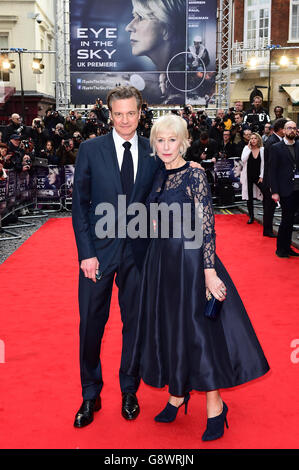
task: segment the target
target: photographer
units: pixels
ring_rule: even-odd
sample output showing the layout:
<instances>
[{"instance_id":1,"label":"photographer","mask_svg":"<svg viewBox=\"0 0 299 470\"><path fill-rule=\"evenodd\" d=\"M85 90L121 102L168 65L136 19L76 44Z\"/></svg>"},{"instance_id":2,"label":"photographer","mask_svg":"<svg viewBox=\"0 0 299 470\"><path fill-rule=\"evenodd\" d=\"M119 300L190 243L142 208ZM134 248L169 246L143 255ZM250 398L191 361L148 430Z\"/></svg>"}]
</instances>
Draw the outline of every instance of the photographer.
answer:
<instances>
[{"instance_id":1,"label":"photographer","mask_svg":"<svg viewBox=\"0 0 299 470\"><path fill-rule=\"evenodd\" d=\"M188 153L188 160L192 160L201 163L205 160L211 160L214 162L218 159L218 147L216 142L214 139L210 138L207 132L202 132L199 139L193 142Z\"/></svg>"},{"instance_id":2,"label":"photographer","mask_svg":"<svg viewBox=\"0 0 299 470\"><path fill-rule=\"evenodd\" d=\"M22 125L22 118L17 113L13 113L15 114L12 114L10 120L10 124L6 126L4 133L3 140L3 141L7 143L10 139L12 135L16 135L17 134L24 137L26 129L24 125Z\"/></svg>"},{"instance_id":3,"label":"photographer","mask_svg":"<svg viewBox=\"0 0 299 470\"><path fill-rule=\"evenodd\" d=\"M60 162L60 165L71 165L75 164L78 148L77 149L74 147L74 143L73 139L65 139L67 140L62 140L61 144L56 153L59 158Z\"/></svg>"},{"instance_id":4,"label":"photographer","mask_svg":"<svg viewBox=\"0 0 299 470\"><path fill-rule=\"evenodd\" d=\"M5 144L1 143L0 144L0 180L3 180L7 178L7 175L5 171L5 159L7 152L7 147Z\"/></svg>"},{"instance_id":5,"label":"photographer","mask_svg":"<svg viewBox=\"0 0 299 470\"><path fill-rule=\"evenodd\" d=\"M53 128L56 128L56 125L59 123L64 124L64 117L58 113L58 112L51 108L49 108L46 112L46 114L44 118L44 124L49 133L51 133Z\"/></svg>"},{"instance_id":6,"label":"photographer","mask_svg":"<svg viewBox=\"0 0 299 470\"><path fill-rule=\"evenodd\" d=\"M32 122L32 126L27 128L26 133L26 135L25 133L27 139L31 139L34 143L35 153L35 155L40 156L40 152L44 147L46 142L49 137L49 133L45 128L44 122L40 118L36 117Z\"/></svg>"},{"instance_id":7,"label":"photographer","mask_svg":"<svg viewBox=\"0 0 299 470\"><path fill-rule=\"evenodd\" d=\"M42 158L46 158L48 160L48 164L51 165L60 165L60 161L59 156L56 155L56 153L53 142L52 140L48 140L46 143L45 147L41 150L40 155Z\"/></svg>"},{"instance_id":8,"label":"photographer","mask_svg":"<svg viewBox=\"0 0 299 470\"><path fill-rule=\"evenodd\" d=\"M262 98L259 96L254 96L253 101L251 109L245 113L244 119L244 123L249 125L250 130L253 132L257 132L261 135L263 134L265 123L271 123L270 118L266 110L262 106Z\"/></svg>"},{"instance_id":9,"label":"photographer","mask_svg":"<svg viewBox=\"0 0 299 470\"><path fill-rule=\"evenodd\" d=\"M34 145L32 140L23 140L20 142L19 149L19 155L14 167L15 169L18 173L28 171L32 170L32 166L34 158Z\"/></svg>"},{"instance_id":10,"label":"photographer","mask_svg":"<svg viewBox=\"0 0 299 470\"><path fill-rule=\"evenodd\" d=\"M94 111L90 111L87 119L83 129L82 134L84 139L87 139L89 134L94 133L96 136L97 134L97 130L99 126L99 122L97 116L97 115Z\"/></svg>"},{"instance_id":11,"label":"photographer","mask_svg":"<svg viewBox=\"0 0 299 470\"><path fill-rule=\"evenodd\" d=\"M223 120L220 116L216 116L215 119L213 119L211 128L209 130L209 134L210 138L216 141L218 146L218 148L221 144L222 140L222 136L225 126Z\"/></svg>"},{"instance_id":12,"label":"photographer","mask_svg":"<svg viewBox=\"0 0 299 470\"><path fill-rule=\"evenodd\" d=\"M65 120L64 127L65 131L70 135L73 135L74 132L79 132L83 129L84 125L81 118L81 115L74 111L70 111L69 115L67 116Z\"/></svg>"},{"instance_id":13,"label":"photographer","mask_svg":"<svg viewBox=\"0 0 299 470\"><path fill-rule=\"evenodd\" d=\"M231 130L231 134L232 140L235 145L239 144L239 142L241 142L244 129L248 129L248 125L244 124L243 121L243 113L241 112L236 112L234 116L234 121L232 124Z\"/></svg>"},{"instance_id":14,"label":"photographer","mask_svg":"<svg viewBox=\"0 0 299 470\"><path fill-rule=\"evenodd\" d=\"M59 123L51 130L50 137L54 144L54 148L57 149L58 149L62 142L62 140L67 138L68 136L64 129L64 125L61 123Z\"/></svg>"},{"instance_id":15,"label":"photographer","mask_svg":"<svg viewBox=\"0 0 299 470\"><path fill-rule=\"evenodd\" d=\"M75 149L79 149L79 147L81 143L84 140L80 132L79 131L75 131L73 134L73 138L74 146Z\"/></svg>"},{"instance_id":16,"label":"photographer","mask_svg":"<svg viewBox=\"0 0 299 470\"><path fill-rule=\"evenodd\" d=\"M96 101L96 103L92 111L94 112L96 116L98 121L102 123L106 124L108 123L109 115L109 110L104 105L103 107L103 102L99 97Z\"/></svg>"},{"instance_id":17,"label":"photographer","mask_svg":"<svg viewBox=\"0 0 299 470\"><path fill-rule=\"evenodd\" d=\"M10 168L14 168L17 161L19 161L21 157L20 148L21 140L21 136L17 134L12 134L14 135L11 135L7 146L8 148L7 152L10 156L9 161L10 159Z\"/></svg>"},{"instance_id":18,"label":"photographer","mask_svg":"<svg viewBox=\"0 0 299 470\"><path fill-rule=\"evenodd\" d=\"M3 180L7 178L7 175L4 168L2 159L1 158L0 156L0 180Z\"/></svg>"},{"instance_id":19,"label":"photographer","mask_svg":"<svg viewBox=\"0 0 299 470\"><path fill-rule=\"evenodd\" d=\"M223 132L223 137L222 142L219 148L219 157L224 158L231 158L235 156L235 146L232 142L231 131L225 129Z\"/></svg>"},{"instance_id":20,"label":"photographer","mask_svg":"<svg viewBox=\"0 0 299 470\"><path fill-rule=\"evenodd\" d=\"M6 144L2 143L0 143L0 159L4 169L12 169L14 166L14 164L12 160L11 161L12 153L8 153L8 147Z\"/></svg>"}]
</instances>

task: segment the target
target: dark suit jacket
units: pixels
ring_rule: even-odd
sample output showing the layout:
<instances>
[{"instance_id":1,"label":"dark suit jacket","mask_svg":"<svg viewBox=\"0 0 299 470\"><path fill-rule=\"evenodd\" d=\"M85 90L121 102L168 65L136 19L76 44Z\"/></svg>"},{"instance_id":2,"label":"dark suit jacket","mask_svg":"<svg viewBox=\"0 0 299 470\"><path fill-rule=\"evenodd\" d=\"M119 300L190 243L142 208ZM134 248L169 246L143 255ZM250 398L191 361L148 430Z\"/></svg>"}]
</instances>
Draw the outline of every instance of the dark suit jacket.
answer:
<instances>
[{"instance_id":1,"label":"dark suit jacket","mask_svg":"<svg viewBox=\"0 0 299 470\"><path fill-rule=\"evenodd\" d=\"M209 159L214 158L212 157L218 158L218 148L217 144L215 140L211 138L209 138L209 140L208 144L204 144L199 140L201 139L196 140L191 146L187 156L186 155L186 159L189 161L191 160L200 163L203 161L200 158L200 156L204 151L207 147L207 159Z\"/></svg>"},{"instance_id":2,"label":"dark suit jacket","mask_svg":"<svg viewBox=\"0 0 299 470\"><path fill-rule=\"evenodd\" d=\"M278 136L274 134L272 134L267 140L264 146L264 173L263 182L265 186L269 187L270 185L270 181L269 170L270 166L271 150L272 145L273 145L280 142L280 140Z\"/></svg>"},{"instance_id":3,"label":"dark suit jacket","mask_svg":"<svg viewBox=\"0 0 299 470\"><path fill-rule=\"evenodd\" d=\"M282 141L271 146L270 178L270 185L272 194L278 193L282 197L288 197L292 193L294 185L294 179L295 167L293 159L287 145ZM299 161L299 141L296 141L295 146L296 160Z\"/></svg>"},{"instance_id":4,"label":"dark suit jacket","mask_svg":"<svg viewBox=\"0 0 299 470\"><path fill-rule=\"evenodd\" d=\"M78 252L79 261L93 257L97 257L100 264L100 269L103 273L110 265L120 262L121 250L124 238L117 238L118 196L123 194L120 176L120 172L113 137L111 133L81 143L76 162L72 202L72 218ZM130 202L139 202L144 203L151 189L155 173L161 165L160 160L150 156L150 148L148 139L138 136L138 166L136 178ZM115 238L100 239L96 236L95 229L96 223L107 214L96 215L96 207L101 203L110 203L115 209L116 233ZM141 268L149 240L138 238L130 241L137 268Z\"/></svg>"}]
</instances>

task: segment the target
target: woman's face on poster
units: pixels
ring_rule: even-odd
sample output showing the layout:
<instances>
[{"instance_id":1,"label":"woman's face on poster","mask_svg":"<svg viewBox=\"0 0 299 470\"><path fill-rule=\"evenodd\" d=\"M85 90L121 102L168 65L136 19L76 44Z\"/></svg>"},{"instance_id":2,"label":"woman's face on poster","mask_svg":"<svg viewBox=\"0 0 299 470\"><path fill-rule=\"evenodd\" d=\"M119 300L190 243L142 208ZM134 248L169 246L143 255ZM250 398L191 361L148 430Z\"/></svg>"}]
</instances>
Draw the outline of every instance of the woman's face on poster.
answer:
<instances>
[{"instance_id":1,"label":"woman's face on poster","mask_svg":"<svg viewBox=\"0 0 299 470\"><path fill-rule=\"evenodd\" d=\"M130 41L132 49L132 54L136 56L147 55L152 51L160 47L164 37L165 33L165 25L158 20L154 18L150 19L151 18L142 17L133 10L133 19L126 27L126 31L130 33Z\"/></svg>"},{"instance_id":2,"label":"woman's face on poster","mask_svg":"<svg viewBox=\"0 0 299 470\"><path fill-rule=\"evenodd\" d=\"M55 172L51 171L50 171L47 177L48 179L49 184L53 185L54 183L55 185L56 180L56 176Z\"/></svg>"}]
</instances>

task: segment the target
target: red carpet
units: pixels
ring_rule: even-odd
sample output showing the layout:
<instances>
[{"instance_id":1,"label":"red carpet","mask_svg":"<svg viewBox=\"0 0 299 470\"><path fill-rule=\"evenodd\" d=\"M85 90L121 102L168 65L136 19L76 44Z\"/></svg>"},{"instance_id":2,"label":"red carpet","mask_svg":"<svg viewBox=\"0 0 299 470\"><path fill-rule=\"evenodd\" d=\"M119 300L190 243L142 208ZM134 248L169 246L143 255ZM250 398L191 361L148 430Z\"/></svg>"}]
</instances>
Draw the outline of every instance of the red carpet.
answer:
<instances>
[{"instance_id":1,"label":"red carpet","mask_svg":"<svg viewBox=\"0 0 299 470\"><path fill-rule=\"evenodd\" d=\"M202 443L201 436L206 424L204 393L192 393L187 417L180 411L176 421L168 426L153 422L154 415L164 407L168 397L167 391L157 390L142 384L138 394L142 412L135 422L126 422L120 415L120 395L118 377L121 341L121 324L115 287L110 318L106 329L102 351L104 386L102 394L103 409L95 415L95 421L85 429L73 429L74 415L81 402L78 357L77 257L70 219L51 219L46 223L7 260L0 267L1 295L0 348L5 344L5 363L0 363L0 448L5 449L102 449L150 448L165 449L203 449L298 448L298 429L299 407L298 393L299 385L299 362L291 361L291 342L299 337L298 306L299 295L298 288L299 259L280 259L275 256L275 240L262 237L260 225L247 226L245 215L221 215L216 218L217 252L229 271L242 297L272 370L261 379L231 390L223 391L222 395L229 407L228 420L230 426L223 438L212 443ZM293 356L299 359L299 352Z\"/></svg>"}]
</instances>

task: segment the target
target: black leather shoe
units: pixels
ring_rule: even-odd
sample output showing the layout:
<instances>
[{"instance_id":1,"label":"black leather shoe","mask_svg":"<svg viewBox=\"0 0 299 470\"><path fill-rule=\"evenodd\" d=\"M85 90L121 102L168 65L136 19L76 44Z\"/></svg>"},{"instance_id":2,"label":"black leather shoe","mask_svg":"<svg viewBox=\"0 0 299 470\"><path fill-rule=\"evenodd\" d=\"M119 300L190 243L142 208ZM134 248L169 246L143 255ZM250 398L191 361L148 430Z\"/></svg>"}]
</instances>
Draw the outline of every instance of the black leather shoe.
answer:
<instances>
[{"instance_id":1,"label":"black leather shoe","mask_svg":"<svg viewBox=\"0 0 299 470\"><path fill-rule=\"evenodd\" d=\"M263 233L263 236L273 238L278 238L276 237L278 236L273 233L269 233L265 232L267 233Z\"/></svg>"},{"instance_id":2,"label":"black leather shoe","mask_svg":"<svg viewBox=\"0 0 299 470\"><path fill-rule=\"evenodd\" d=\"M291 247L289 251L289 256L291 256L298 257L299 255L299 253L295 252Z\"/></svg>"},{"instance_id":3,"label":"black leather shoe","mask_svg":"<svg viewBox=\"0 0 299 470\"><path fill-rule=\"evenodd\" d=\"M96 399L86 400L83 401L81 406L75 417L74 426L78 428L81 428L86 426L92 422L94 418L94 411L99 411L101 408L101 399L99 395Z\"/></svg>"},{"instance_id":4,"label":"black leather shoe","mask_svg":"<svg viewBox=\"0 0 299 470\"><path fill-rule=\"evenodd\" d=\"M289 254L287 253L276 251L276 255L281 258L289 258Z\"/></svg>"},{"instance_id":5,"label":"black leather shoe","mask_svg":"<svg viewBox=\"0 0 299 470\"><path fill-rule=\"evenodd\" d=\"M123 392L122 395L122 415L125 419L129 420L133 420L136 419L139 414L140 410L140 409L137 398L135 393Z\"/></svg>"},{"instance_id":6,"label":"black leather shoe","mask_svg":"<svg viewBox=\"0 0 299 470\"><path fill-rule=\"evenodd\" d=\"M247 224L253 224L254 222L254 218L252 217L251 216L247 222Z\"/></svg>"}]
</instances>

